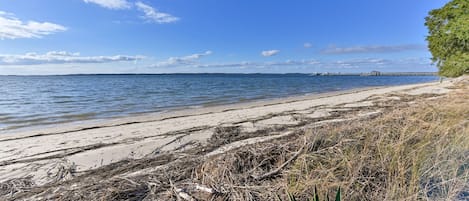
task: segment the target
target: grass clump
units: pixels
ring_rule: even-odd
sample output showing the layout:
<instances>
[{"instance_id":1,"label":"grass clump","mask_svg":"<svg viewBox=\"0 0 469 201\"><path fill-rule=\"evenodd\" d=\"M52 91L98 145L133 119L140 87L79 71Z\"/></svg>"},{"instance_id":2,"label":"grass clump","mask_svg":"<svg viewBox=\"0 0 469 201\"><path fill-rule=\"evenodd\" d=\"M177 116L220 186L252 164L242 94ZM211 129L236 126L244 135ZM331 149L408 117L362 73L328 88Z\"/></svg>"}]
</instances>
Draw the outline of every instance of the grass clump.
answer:
<instances>
[{"instance_id":1,"label":"grass clump","mask_svg":"<svg viewBox=\"0 0 469 201\"><path fill-rule=\"evenodd\" d=\"M316 187L315 188L315 189L311 198L305 200L310 201L321 201L319 194ZM341 201L341 192L340 188L339 188L336 193L335 197L335 201ZM290 193L287 193L289 201L296 201L298 200L295 196ZM330 199L328 194L326 194L324 201L329 201ZM281 201L282 201L282 199L279 195L278 198Z\"/></svg>"},{"instance_id":2,"label":"grass clump","mask_svg":"<svg viewBox=\"0 0 469 201\"><path fill-rule=\"evenodd\" d=\"M300 156L285 175L285 181L289 192L299 196L307 194L316 185L324 186L325 190L342 186L347 200L420 200L424 199L439 200L469 200L469 94L463 91L440 100L425 100L416 107L404 108L395 108L392 112L370 121L362 121L336 126L332 126L324 130L312 130L309 135L312 142L310 151Z\"/></svg>"}]
</instances>

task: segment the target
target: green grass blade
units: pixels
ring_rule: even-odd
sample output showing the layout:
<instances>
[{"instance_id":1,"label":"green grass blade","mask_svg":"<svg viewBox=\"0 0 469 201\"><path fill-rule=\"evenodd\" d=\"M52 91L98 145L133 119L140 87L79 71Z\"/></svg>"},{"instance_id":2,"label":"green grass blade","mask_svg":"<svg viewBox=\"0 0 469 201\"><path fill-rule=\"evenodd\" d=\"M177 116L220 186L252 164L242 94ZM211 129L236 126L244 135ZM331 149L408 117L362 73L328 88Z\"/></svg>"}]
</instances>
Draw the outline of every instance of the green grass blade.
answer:
<instances>
[{"instance_id":1,"label":"green grass blade","mask_svg":"<svg viewBox=\"0 0 469 201\"><path fill-rule=\"evenodd\" d=\"M277 196L278 201L283 201L279 194L276 194L276 198Z\"/></svg>"},{"instance_id":2,"label":"green grass blade","mask_svg":"<svg viewBox=\"0 0 469 201\"><path fill-rule=\"evenodd\" d=\"M314 191L315 191L314 194L314 199L312 200L317 201L319 201L319 195L316 185Z\"/></svg>"},{"instance_id":3,"label":"green grass blade","mask_svg":"<svg viewBox=\"0 0 469 201\"><path fill-rule=\"evenodd\" d=\"M341 201L341 191L340 186L339 188L336 195L335 201Z\"/></svg>"},{"instance_id":4,"label":"green grass blade","mask_svg":"<svg viewBox=\"0 0 469 201\"><path fill-rule=\"evenodd\" d=\"M292 201L296 201L295 197L290 193L288 193L289 200Z\"/></svg>"}]
</instances>

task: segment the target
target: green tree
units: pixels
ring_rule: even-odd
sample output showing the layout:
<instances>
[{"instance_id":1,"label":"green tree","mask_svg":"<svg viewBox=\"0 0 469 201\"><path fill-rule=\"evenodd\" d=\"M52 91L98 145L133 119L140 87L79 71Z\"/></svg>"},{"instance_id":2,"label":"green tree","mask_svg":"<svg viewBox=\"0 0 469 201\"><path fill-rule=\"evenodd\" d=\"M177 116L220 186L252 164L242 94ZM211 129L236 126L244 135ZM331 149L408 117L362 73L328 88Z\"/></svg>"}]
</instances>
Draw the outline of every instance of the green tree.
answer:
<instances>
[{"instance_id":1,"label":"green tree","mask_svg":"<svg viewBox=\"0 0 469 201\"><path fill-rule=\"evenodd\" d=\"M441 8L430 11L425 23L429 30L429 35L427 36L428 46L432 54L432 61L436 64L439 69L439 74L443 76L454 77L459 76L465 73L469 73L469 0L452 0Z\"/></svg>"}]
</instances>

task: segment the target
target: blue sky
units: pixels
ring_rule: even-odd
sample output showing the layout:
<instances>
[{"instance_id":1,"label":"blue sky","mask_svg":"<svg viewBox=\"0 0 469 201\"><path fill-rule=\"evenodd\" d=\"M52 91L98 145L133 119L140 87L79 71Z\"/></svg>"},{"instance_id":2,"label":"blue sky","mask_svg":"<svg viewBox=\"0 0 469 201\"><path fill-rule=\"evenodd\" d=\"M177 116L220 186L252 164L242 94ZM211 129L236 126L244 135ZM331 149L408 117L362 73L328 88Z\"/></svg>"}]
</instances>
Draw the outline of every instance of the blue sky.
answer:
<instances>
[{"instance_id":1,"label":"blue sky","mask_svg":"<svg viewBox=\"0 0 469 201\"><path fill-rule=\"evenodd\" d=\"M431 55L426 48L424 18L430 10L443 6L448 1L398 0L391 1L359 0L350 1L342 0L318 1L309 0L279 1L255 0L204 0L200 1L178 0L43 0L39 1L23 0L0 0L0 74L62 74L85 73L200 73L205 72L220 73L301 73L324 72L367 72L372 70L401 72L410 71L436 71L436 67L430 64Z\"/></svg>"}]
</instances>

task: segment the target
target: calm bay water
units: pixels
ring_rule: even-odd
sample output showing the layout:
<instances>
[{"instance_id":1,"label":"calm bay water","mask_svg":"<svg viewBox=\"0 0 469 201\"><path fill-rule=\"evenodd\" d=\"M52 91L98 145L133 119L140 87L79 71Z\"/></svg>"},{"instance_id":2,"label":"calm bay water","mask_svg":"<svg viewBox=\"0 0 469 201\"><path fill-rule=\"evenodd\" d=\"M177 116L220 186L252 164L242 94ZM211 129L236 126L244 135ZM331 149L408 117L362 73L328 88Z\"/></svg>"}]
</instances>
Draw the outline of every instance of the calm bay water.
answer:
<instances>
[{"instance_id":1,"label":"calm bay water","mask_svg":"<svg viewBox=\"0 0 469 201\"><path fill-rule=\"evenodd\" d=\"M437 80L436 76L367 76L311 76L304 74L288 74L284 75L274 74L169 74L167 75L86 75L52 76L0 76L0 132L9 132L15 129L69 122L125 116L139 113L156 112L187 107L216 105L234 103L252 100L266 99L313 93L329 92L363 87L397 85L426 82Z\"/></svg>"}]
</instances>

